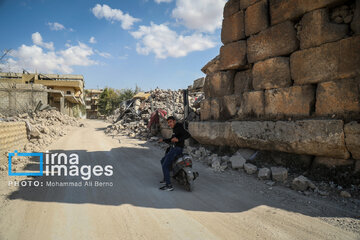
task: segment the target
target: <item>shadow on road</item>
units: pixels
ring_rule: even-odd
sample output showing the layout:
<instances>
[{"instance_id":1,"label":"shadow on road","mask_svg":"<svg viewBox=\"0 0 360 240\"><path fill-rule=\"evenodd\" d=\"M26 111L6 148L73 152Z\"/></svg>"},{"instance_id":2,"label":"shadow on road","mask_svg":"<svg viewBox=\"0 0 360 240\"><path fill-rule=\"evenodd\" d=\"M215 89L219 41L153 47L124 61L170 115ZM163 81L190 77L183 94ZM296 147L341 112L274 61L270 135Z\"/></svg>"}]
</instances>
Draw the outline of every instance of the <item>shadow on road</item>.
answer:
<instances>
[{"instance_id":1,"label":"shadow on road","mask_svg":"<svg viewBox=\"0 0 360 240\"><path fill-rule=\"evenodd\" d=\"M186 192L182 187L175 184L175 192L164 192L159 190L159 181L162 177L159 161L162 155L162 151L156 151L144 145L138 148L121 147L111 149L111 151L98 151L92 152L81 150L68 151L54 150L49 153L64 153L68 156L72 153L77 153L79 157L79 168L86 165L94 166L99 165L112 165L114 171L112 176L92 176L88 182L92 182L93 186L84 186L85 182L81 177L59 176L50 176L36 177L32 179L43 183L44 187L20 187L18 191L12 192L7 198L11 200L20 199L28 201L69 203L70 204L84 204L84 203L119 206L123 204L130 204L135 206L162 209L181 209L194 211L217 212L239 212L246 211L261 205L265 205L311 216L330 217L354 217L360 214L342 209L334 203L330 203L321 199L314 199L301 195L294 191L282 188L272 190L270 194L260 193L263 189L268 189L269 187L252 178L245 176L222 176L218 174L214 174L207 168L201 165L197 169L200 173L200 178L196 180L194 192ZM83 187L50 187L45 185L49 182L82 182ZM112 182L113 186L95 187L95 182ZM26 169L34 170L37 163L32 162Z\"/></svg>"}]
</instances>

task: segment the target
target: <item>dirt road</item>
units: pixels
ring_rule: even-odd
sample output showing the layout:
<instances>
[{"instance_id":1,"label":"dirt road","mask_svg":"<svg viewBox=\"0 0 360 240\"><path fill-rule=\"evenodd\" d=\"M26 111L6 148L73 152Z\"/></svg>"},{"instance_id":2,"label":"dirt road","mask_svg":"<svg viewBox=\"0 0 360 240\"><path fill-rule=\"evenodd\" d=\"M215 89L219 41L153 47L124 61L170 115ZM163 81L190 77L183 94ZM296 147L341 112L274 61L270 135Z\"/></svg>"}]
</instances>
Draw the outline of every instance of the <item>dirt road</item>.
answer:
<instances>
[{"instance_id":1,"label":"dirt road","mask_svg":"<svg viewBox=\"0 0 360 240\"><path fill-rule=\"evenodd\" d=\"M175 192L163 192L157 189L161 178L159 160L163 154L162 150L142 141L124 138L119 141L105 135L103 129L107 124L99 121L86 121L86 128L76 128L69 134L51 145L51 152L79 153L81 164L98 165L112 165L114 170L113 176L92 177L90 181L112 182L113 186L93 187L26 187L14 188L0 210L0 240L24 239L28 240L85 239L182 239L306 239L360 239L360 235L341 226L327 223L321 219L336 219L345 223L357 221L351 218L358 213L327 201L304 196L294 191L281 187L270 187L254 178L238 173L216 173L199 163L194 166L200 173L200 177L195 184L195 191L190 193L175 184ZM42 182L49 181L55 182L80 181L79 177L49 177L33 178ZM15 178L6 177L6 181L1 181L2 186Z\"/></svg>"}]
</instances>

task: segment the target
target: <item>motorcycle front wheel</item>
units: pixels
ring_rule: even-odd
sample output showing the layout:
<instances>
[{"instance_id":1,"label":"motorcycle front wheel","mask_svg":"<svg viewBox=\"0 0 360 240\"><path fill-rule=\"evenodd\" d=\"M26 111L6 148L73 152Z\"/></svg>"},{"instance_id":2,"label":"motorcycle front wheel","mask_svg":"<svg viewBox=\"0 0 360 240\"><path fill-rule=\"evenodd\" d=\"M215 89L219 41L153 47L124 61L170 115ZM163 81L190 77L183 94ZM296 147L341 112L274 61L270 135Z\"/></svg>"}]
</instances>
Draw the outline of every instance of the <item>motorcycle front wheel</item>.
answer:
<instances>
[{"instance_id":1,"label":"motorcycle front wheel","mask_svg":"<svg viewBox=\"0 0 360 240\"><path fill-rule=\"evenodd\" d=\"M194 188L194 182L191 178L191 180L187 180L186 186L186 190L190 192L192 192Z\"/></svg>"}]
</instances>

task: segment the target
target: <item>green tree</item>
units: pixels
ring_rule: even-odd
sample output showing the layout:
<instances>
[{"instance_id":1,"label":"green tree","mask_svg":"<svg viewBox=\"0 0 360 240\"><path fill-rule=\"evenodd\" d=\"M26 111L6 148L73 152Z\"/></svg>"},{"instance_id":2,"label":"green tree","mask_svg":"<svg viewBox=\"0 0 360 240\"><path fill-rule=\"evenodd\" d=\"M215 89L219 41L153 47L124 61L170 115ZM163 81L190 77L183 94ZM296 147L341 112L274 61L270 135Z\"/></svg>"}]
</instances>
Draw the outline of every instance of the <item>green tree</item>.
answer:
<instances>
[{"instance_id":1,"label":"green tree","mask_svg":"<svg viewBox=\"0 0 360 240\"><path fill-rule=\"evenodd\" d=\"M116 108L118 108L121 102L124 101L131 99L136 93L136 88L135 90L129 89L125 89L117 90L112 88L106 87L100 96L99 103L99 111L101 114L108 115L112 114Z\"/></svg>"}]
</instances>

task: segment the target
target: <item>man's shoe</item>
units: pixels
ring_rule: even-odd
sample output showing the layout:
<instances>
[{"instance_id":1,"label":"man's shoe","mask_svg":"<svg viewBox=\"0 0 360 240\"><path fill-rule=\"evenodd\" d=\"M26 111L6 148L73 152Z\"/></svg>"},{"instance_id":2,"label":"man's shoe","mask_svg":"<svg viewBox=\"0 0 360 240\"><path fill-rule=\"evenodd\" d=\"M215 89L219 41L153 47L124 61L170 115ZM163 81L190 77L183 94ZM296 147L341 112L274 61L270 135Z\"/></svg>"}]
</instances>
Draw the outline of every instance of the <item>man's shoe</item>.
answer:
<instances>
[{"instance_id":1,"label":"man's shoe","mask_svg":"<svg viewBox=\"0 0 360 240\"><path fill-rule=\"evenodd\" d=\"M166 185L164 186L159 188L160 190L167 191L173 191L174 189L172 185Z\"/></svg>"}]
</instances>

